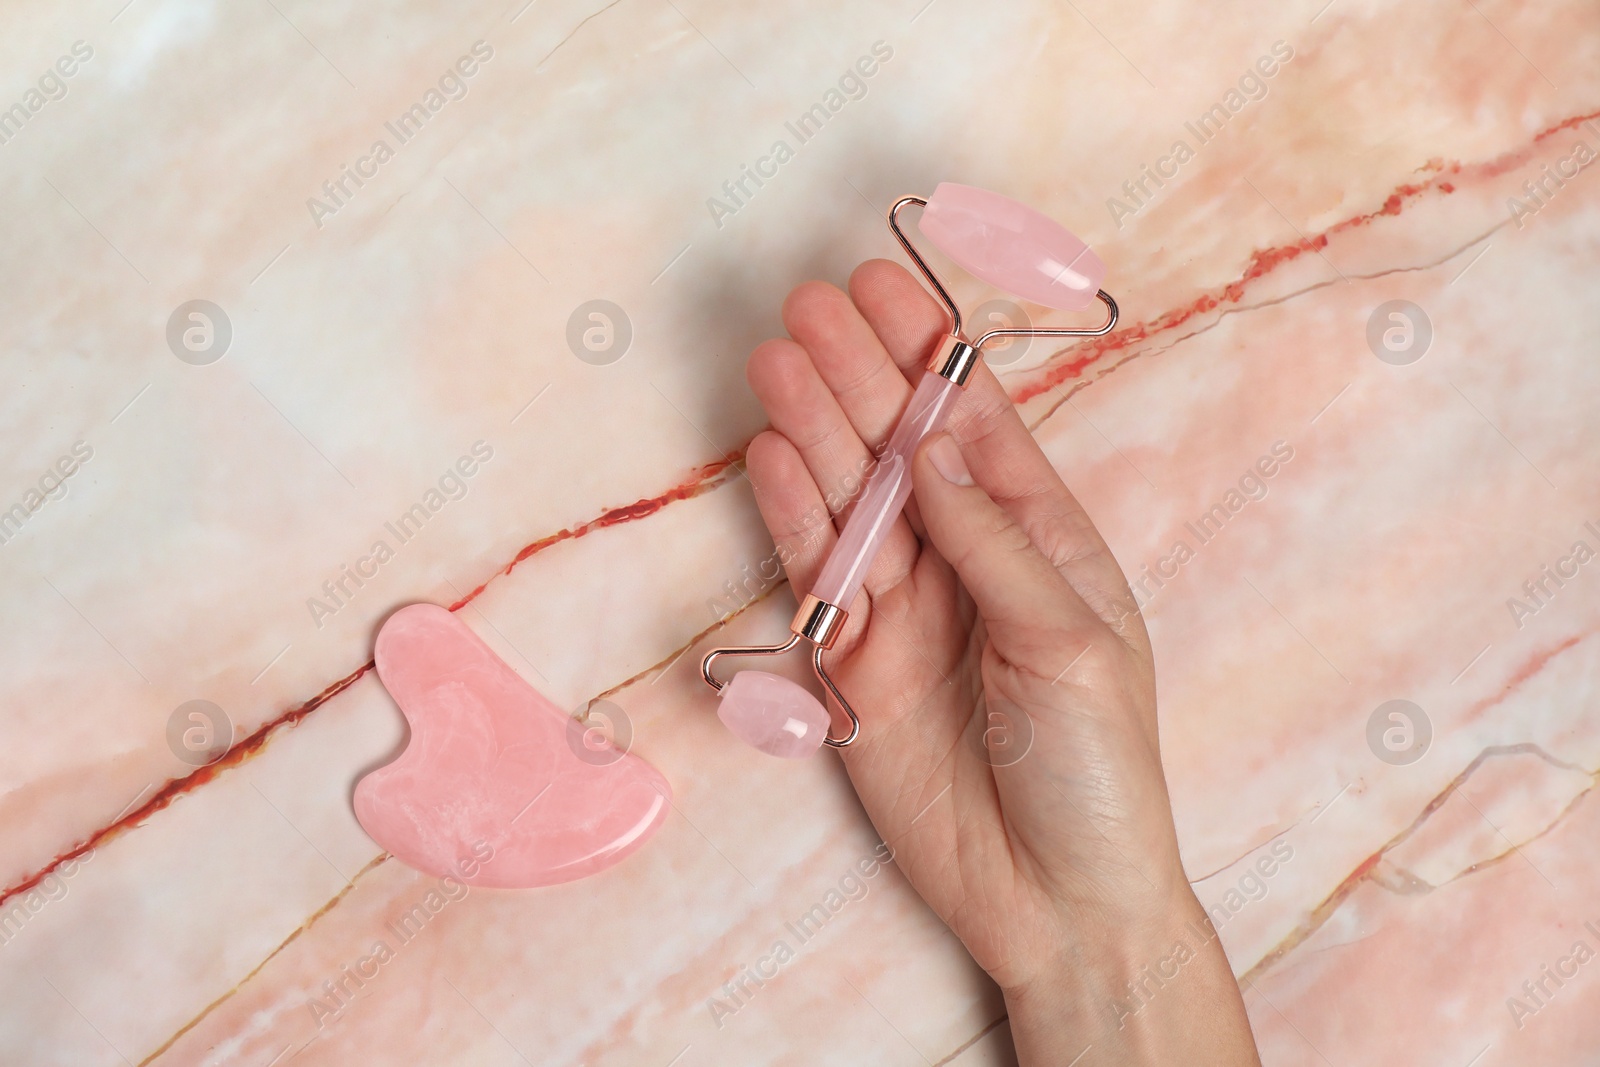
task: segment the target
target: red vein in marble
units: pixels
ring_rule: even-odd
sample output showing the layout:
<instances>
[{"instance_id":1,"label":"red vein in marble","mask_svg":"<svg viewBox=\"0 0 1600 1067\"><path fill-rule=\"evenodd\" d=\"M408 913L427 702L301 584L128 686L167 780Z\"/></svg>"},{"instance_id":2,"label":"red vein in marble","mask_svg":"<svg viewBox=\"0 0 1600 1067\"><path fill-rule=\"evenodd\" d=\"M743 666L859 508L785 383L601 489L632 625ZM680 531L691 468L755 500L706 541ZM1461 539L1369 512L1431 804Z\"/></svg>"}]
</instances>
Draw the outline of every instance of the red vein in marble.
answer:
<instances>
[{"instance_id":1,"label":"red vein in marble","mask_svg":"<svg viewBox=\"0 0 1600 1067\"><path fill-rule=\"evenodd\" d=\"M31 890L61 864L84 855L224 773L259 754L277 730L294 726L375 667L372 659L301 704L267 722L232 747L219 759L180 778L170 780L140 807L90 834L85 840L52 858L44 867L0 891L0 907L16 895ZM508 563L449 607L454 612L474 600L495 580L510 573L525 560L561 542L575 540L593 532L647 518L672 503L696 497L719 486L733 476L735 463L743 457L743 449L720 460L695 469L691 476L665 492L605 511L588 521L541 538L521 548Z\"/></svg>"},{"instance_id":2,"label":"red vein in marble","mask_svg":"<svg viewBox=\"0 0 1600 1067\"><path fill-rule=\"evenodd\" d=\"M1321 233L1289 244L1255 251L1240 277L1220 290L1201 294L1188 304L1097 339L1075 345L1067 351L1081 354L1063 363L1047 365L1040 377L1021 386L1011 397L1018 406L1053 389L1064 382L1081 376L1085 370L1109 353L1126 349L1228 304L1239 304L1251 283L1306 254L1323 251L1333 237L1345 231L1362 228L1379 219L1400 215L1408 203L1434 190L1444 196L1456 192L1457 181L1492 179L1531 160L1538 145L1558 134L1600 118L1600 110L1575 116L1541 130L1523 147L1482 163L1466 164L1433 159L1420 169L1437 175L1424 181L1397 185L1379 209L1344 219Z\"/></svg>"},{"instance_id":3,"label":"red vein in marble","mask_svg":"<svg viewBox=\"0 0 1600 1067\"><path fill-rule=\"evenodd\" d=\"M716 462L697 468L693 476L661 494L603 512L599 517L569 529L563 529L526 545L502 568L449 607L454 612L477 598L497 578L509 574L526 559L561 542L576 539L598 530L647 518L672 503L692 498L717 487L732 477L736 463L743 458L744 449L743 445L739 450Z\"/></svg>"},{"instance_id":4,"label":"red vein in marble","mask_svg":"<svg viewBox=\"0 0 1600 1067\"><path fill-rule=\"evenodd\" d=\"M0 891L0 905L36 886L62 863L79 857L96 848L218 776L225 770L243 763L264 747L269 735L279 727L296 723L357 681L375 665L369 660L366 664L330 685L311 699L265 724L231 748L218 760L183 777L170 780L138 809L91 833L85 840L57 856L39 870Z\"/></svg>"}]
</instances>

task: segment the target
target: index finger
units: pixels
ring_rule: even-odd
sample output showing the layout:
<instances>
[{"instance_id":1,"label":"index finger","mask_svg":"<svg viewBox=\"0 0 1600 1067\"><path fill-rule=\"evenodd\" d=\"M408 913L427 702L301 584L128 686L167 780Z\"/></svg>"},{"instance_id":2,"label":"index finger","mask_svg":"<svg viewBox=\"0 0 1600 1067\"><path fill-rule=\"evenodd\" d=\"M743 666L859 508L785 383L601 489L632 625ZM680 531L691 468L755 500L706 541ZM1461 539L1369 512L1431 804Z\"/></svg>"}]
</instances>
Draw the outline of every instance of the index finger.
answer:
<instances>
[{"instance_id":1,"label":"index finger","mask_svg":"<svg viewBox=\"0 0 1600 1067\"><path fill-rule=\"evenodd\" d=\"M1026 531L1030 539L1096 613L1109 622L1125 617L1131 596L1124 574L1094 524L1035 441L995 374L980 362L951 413L947 429L961 446L975 481ZM869 260L854 270L849 283L850 295L896 364L913 382L920 377L923 364L949 325L948 314L919 281L898 264L885 260Z\"/></svg>"}]
</instances>

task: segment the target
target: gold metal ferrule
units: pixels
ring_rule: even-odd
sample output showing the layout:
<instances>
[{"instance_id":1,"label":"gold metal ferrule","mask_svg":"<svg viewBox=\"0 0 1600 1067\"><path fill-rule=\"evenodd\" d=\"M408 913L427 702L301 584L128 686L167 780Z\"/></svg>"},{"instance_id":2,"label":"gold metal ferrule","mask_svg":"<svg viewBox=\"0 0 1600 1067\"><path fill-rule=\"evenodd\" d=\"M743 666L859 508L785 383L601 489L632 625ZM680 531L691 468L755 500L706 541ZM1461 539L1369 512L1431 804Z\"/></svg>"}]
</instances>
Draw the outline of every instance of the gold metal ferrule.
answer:
<instances>
[{"instance_id":1,"label":"gold metal ferrule","mask_svg":"<svg viewBox=\"0 0 1600 1067\"><path fill-rule=\"evenodd\" d=\"M848 615L844 609L808 594L802 601L791 625L791 632L810 641L824 650L831 648L840 635Z\"/></svg>"},{"instance_id":2,"label":"gold metal ferrule","mask_svg":"<svg viewBox=\"0 0 1600 1067\"><path fill-rule=\"evenodd\" d=\"M963 386L977 364L980 356L979 350L958 336L944 335L926 366L927 370L949 380L959 386Z\"/></svg>"}]
</instances>

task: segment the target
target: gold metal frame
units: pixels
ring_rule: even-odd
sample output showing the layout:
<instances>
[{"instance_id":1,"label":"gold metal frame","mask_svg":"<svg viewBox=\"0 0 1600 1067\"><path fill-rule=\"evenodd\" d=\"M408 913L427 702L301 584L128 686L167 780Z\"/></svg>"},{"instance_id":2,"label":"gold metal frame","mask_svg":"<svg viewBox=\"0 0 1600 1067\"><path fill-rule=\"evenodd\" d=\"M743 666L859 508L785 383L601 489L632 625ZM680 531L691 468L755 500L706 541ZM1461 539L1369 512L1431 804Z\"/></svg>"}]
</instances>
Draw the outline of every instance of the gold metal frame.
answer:
<instances>
[{"instance_id":1,"label":"gold metal frame","mask_svg":"<svg viewBox=\"0 0 1600 1067\"><path fill-rule=\"evenodd\" d=\"M725 685L715 676L713 665L718 658L726 656L768 656L785 654L805 639L813 645L811 660L815 674L838 703L850 721L850 730L843 738L834 738L830 732L824 738L825 743L836 748L846 747L856 739L860 731L859 718L827 672L822 662L823 652L834 646L849 615L846 610L807 594L791 624L791 637L780 645L717 648L709 652L702 660L702 678L716 691L721 692Z\"/></svg>"}]
</instances>

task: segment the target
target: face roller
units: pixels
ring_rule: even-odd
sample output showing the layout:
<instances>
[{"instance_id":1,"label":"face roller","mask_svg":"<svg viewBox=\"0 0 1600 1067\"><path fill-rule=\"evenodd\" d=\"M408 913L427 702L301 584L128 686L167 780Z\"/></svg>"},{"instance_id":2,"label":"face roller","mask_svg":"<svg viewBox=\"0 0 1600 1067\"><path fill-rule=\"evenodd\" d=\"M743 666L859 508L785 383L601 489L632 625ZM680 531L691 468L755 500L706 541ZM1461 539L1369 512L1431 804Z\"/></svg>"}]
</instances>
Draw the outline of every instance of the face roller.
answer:
<instances>
[{"instance_id":1,"label":"face roller","mask_svg":"<svg viewBox=\"0 0 1600 1067\"><path fill-rule=\"evenodd\" d=\"M987 344L996 338L1101 336L1113 329L1119 317L1115 301L1100 288L1105 264L1080 240L1048 217L1004 196L973 187L942 182L930 197L903 196L887 211L888 226L948 311L951 328L937 343L919 383L810 593L803 598L786 642L774 646L717 648L701 662L704 681L723 694L718 715L736 736L768 754L793 758L812 754L824 743L842 749L860 734L859 718L823 667L823 653L837 641L868 570L911 491L909 463L921 440L941 429ZM898 215L909 205L923 206L919 231L951 260L979 279L1024 299L1060 310L1081 311L1099 299L1109 312L1106 321L1095 329L994 329L969 342L963 335L961 313L942 283L901 230ZM835 739L827 710L805 689L778 675L745 669L725 685L713 674L718 657L779 655L793 649L803 640L810 644L813 670L850 720L849 733Z\"/></svg>"}]
</instances>

